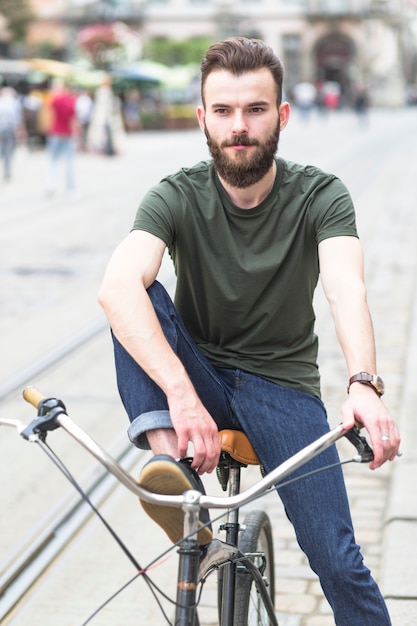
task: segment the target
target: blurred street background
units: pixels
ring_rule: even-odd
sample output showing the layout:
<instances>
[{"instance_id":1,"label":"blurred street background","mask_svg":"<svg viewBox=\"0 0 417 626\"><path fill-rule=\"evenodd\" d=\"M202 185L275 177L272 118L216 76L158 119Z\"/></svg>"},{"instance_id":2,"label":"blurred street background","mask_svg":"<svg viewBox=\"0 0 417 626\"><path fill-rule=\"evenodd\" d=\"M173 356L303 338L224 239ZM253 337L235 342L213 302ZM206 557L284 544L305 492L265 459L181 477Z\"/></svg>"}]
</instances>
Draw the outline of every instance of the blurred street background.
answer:
<instances>
[{"instance_id":1,"label":"blurred street background","mask_svg":"<svg viewBox=\"0 0 417 626\"><path fill-rule=\"evenodd\" d=\"M194 109L199 100L199 65L206 49L212 42L231 35L241 35L260 38L270 45L282 60L285 70L284 88L286 98L307 117L315 109L326 111L353 109L361 116L371 107L417 106L417 5L415 0L236 0L199 2L194 0L8 0L0 0L0 86L12 87L21 107L23 123L17 134L32 146L43 145L51 131L50 103L57 88L64 80L77 102L78 144L82 150L109 153L119 149L120 133L154 129L190 128L196 125Z\"/></svg>"},{"instance_id":2,"label":"blurred street background","mask_svg":"<svg viewBox=\"0 0 417 626\"><path fill-rule=\"evenodd\" d=\"M115 246L129 232L138 203L147 189L164 175L208 157L204 137L197 127L195 109L199 101L199 63L209 43L234 34L263 38L284 62L284 92L292 107L290 123L280 137L279 155L290 160L316 165L341 177L352 193L365 254L368 295L377 337L379 372L387 385L386 402L403 432L403 457L373 473L366 466L346 465L345 472L358 542L387 599L394 626L414 626L417 622L417 588L413 568L417 558L417 535L415 389L417 370L417 248L415 244L417 228L417 5L415 0L237 0L199 2L194 0L0 0L0 416L29 422L35 411L21 400L22 388L34 383L47 395L63 398L71 417L136 476L149 455L130 447L126 435L126 418L117 394L109 332L96 298L105 266ZM0 428L0 622L6 626L81 626L100 604L135 575L133 569L97 521L85 511L77 495L41 451L8 428ZM136 500L104 475L91 458L59 430L47 438L144 566L170 547L161 530L146 517ZM318 583L300 551L277 496L268 496L261 504L273 519L277 584L277 607L282 626L335 626ZM316 302L323 393L332 426L337 424L346 390L346 373L327 306L318 288ZM148 588L139 579L102 610L90 623L103 626L167 624ZM172 597L177 556L171 553L152 570L152 578ZM206 583L201 602L201 626L217 624L215 576ZM63 121L68 141L56 143L56 108L73 111ZM172 292L176 283L168 258L159 277ZM213 494L220 490L214 476L205 477L206 490ZM339 445L342 458L350 458L352 451L346 441ZM245 472L245 485L259 479L254 469Z\"/></svg>"}]
</instances>

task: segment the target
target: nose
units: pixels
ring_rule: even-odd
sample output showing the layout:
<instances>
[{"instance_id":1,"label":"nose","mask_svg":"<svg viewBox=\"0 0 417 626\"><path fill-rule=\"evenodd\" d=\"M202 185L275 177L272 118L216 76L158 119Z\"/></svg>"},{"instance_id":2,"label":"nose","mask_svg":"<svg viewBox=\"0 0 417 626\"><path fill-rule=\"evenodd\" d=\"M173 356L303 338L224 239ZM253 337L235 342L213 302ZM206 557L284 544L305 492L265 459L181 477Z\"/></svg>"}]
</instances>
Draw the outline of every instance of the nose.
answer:
<instances>
[{"instance_id":1,"label":"nose","mask_svg":"<svg viewBox=\"0 0 417 626\"><path fill-rule=\"evenodd\" d=\"M246 119L242 111L236 110L234 113L232 127L232 132L235 134L244 134L248 132L248 127Z\"/></svg>"}]
</instances>

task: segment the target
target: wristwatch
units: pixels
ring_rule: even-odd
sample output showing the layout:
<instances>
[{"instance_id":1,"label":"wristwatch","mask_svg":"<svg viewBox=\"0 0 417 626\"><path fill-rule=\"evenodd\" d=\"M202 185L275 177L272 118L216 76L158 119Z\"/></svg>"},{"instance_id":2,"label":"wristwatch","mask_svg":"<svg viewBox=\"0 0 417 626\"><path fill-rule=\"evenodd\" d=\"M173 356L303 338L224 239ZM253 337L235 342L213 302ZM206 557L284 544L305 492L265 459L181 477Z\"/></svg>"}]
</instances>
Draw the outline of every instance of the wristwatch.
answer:
<instances>
[{"instance_id":1,"label":"wristwatch","mask_svg":"<svg viewBox=\"0 0 417 626\"><path fill-rule=\"evenodd\" d=\"M378 375L365 372L360 372L360 373L353 375L349 380L347 391L349 392L350 387L352 383L357 382L370 386L374 390L376 394L380 397L384 394L385 388L384 382Z\"/></svg>"}]
</instances>

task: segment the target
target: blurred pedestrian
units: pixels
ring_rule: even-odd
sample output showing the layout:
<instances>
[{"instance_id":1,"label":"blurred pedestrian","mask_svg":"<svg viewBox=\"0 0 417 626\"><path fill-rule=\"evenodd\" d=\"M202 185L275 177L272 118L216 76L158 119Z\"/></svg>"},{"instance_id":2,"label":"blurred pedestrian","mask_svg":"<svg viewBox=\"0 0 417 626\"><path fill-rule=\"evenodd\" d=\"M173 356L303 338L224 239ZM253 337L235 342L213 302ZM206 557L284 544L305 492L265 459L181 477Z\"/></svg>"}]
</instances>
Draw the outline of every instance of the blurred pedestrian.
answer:
<instances>
[{"instance_id":1,"label":"blurred pedestrian","mask_svg":"<svg viewBox=\"0 0 417 626\"><path fill-rule=\"evenodd\" d=\"M65 159L65 185L67 193L73 193L75 189L74 168L73 164L74 156L74 137L77 131L76 106L76 97L63 81L55 81L53 89L53 93L49 105L51 116L50 125L48 131L48 142L49 158L47 176L47 192L52 193L56 192L58 163L61 158Z\"/></svg>"},{"instance_id":2,"label":"blurred pedestrian","mask_svg":"<svg viewBox=\"0 0 417 626\"><path fill-rule=\"evenodd\" d=\"M307 81L303 81L295 85L293 89L293 93L296 106L298 107L303 118L307 120L310 116L316 100L317 92L316 87L311 83Z\"/></svg>"},{"instance_id":3,"label":"blurred pedestrian","mask_svg":"<svg viewBox=\"0 0 417 626\"><path fill-rule=\"evenodd\" d=\"M92 151L110 156L117 154L120 149L120 138L123 133L123 124L120 99L114 94L110 77L107 77L96 91L94 103L94 108L88 134L88 143L89 147Z\"/></svg>"},{"instance_id":4,"label":"blurred pedestrian","mask_svg":"<svg viewBox=\"0 0 417 626\"><path fill-rule=\"evenodd\" d=\"M11 164L13 155L17 142L19 134L23 129L22 109L14 89L10 87L3 87L0 91L0 155L3 161L3 174L5 182L11 178Z\"/></svg>"},{"instance_id":5,"label":"blurred pedestrian","mask_svg":"<svg viewBox=\"0 0 417 626\"><path fill-rule=\"evenodd\" d=\"M357 88L356 93L354 99L354 109L357 115L359 123L364 126L366 126L368 121L369 98L367 90L365 86L361 86Z\"/></svg>"},{"instance_id":6,"label":"blurred pedestrian","mask_svg":"<svg viewBox=\"0 0 417 626\"><path fill-rule=\"evenodd\" d=\"M339 106L341 93L341 89L340 84L334 81L326 81L323 86L322 90L323 104L326 111L332 111L336 110Z\"/></svg>"},{"instance_id":7,"label":"blurred pedestrian","mask_svg":"<svg viewBox=\"0 0 417 626\"><path fill-rule=\"evenodd\" d=\"M33 149L42 143L41 131L39 119L44 102L40 96L34 90L24 97L22 102L23 108L23 116L26 133L26 141L29 149Z\"/></svg>"},{"instance_id":8,"label":"blurred pedestrian","mask_svg":"<svg viewBox=\"0 0 417 626\"><path fill-rule=\"evenodd\" d=\"M87 90L82 90L79 94L76 101L76 109L77 119L79 123L79 148L82 152L87 150L87 136L94 108L94 102L91 96Z\"/></svg>"},{"instance_id":9,"label":"blurred pedestrian","mask_svg":"<svg viewBox=\"0 0 417 626\"><path fill-rule=\"evenodd\" d=\"M128 90L124 97L123 104L123 116L125 128L127 132L133 132L141 130L142 126L140 108L141 96L139 90Z\"/></svg>"}]
</instances>

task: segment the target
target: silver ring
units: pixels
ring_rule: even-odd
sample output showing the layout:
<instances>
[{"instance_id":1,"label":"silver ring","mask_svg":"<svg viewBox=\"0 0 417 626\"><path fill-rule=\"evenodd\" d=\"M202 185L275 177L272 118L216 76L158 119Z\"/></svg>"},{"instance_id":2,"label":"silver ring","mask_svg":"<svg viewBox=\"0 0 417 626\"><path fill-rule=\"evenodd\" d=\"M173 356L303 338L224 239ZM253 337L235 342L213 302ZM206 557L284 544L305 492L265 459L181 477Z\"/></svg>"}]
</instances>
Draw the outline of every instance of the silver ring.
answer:
<instances>
[{"instance_id":1,"label":"silver ring","mask_svg":"<svg viewBox=\"0 0 417 626\"><path fill-rule=\"evenodd\" d=\"M381 440L384 441L390 441L390 436L388 435L381 435Z\"/></svg>"}]
</instances>

